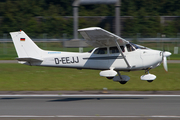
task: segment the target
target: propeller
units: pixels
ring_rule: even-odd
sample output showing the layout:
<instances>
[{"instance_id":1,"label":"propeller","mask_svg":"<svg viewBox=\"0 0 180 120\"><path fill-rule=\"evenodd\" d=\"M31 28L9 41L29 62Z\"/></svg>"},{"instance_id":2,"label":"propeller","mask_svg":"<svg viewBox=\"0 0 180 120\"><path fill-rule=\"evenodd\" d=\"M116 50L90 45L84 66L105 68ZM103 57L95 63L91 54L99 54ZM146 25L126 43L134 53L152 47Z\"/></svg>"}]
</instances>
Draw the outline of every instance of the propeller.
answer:
<instances>
[{"instance_id":1,"label":"propeller","mask_svg":"<svg viewBox=\"0 0 180 120\"><path fill-rule=\"evenodd\" d=\"M168 58L171 54L171 53L167 51L163 51L163 66L166 72L168 71L167 62L167 56Z\"/></svg>"}]
</instances>

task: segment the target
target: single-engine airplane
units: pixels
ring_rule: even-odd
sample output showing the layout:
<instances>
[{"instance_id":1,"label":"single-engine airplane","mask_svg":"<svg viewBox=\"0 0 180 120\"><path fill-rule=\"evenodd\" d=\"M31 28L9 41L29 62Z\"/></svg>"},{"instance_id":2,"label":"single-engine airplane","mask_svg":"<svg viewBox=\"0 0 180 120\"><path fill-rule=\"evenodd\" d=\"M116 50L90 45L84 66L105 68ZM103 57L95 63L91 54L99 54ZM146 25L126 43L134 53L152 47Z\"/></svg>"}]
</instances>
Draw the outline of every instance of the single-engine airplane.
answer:
<instances>
[{"instance_id":1,"label":"single-engine airplane","mask_svg":"<svg viewBox=\"0 0 180 120\"><path fill-rule=\"evenodd\" d=\"M117 82L124 84L129 81L130 77L125 75L121 75L119 71L128 71L145 70L145 75L140 76L141 80L145 80L151 82L156 79L155 75L149 73L149 70L158 67L163 61L164 69L168 72L167 63L167 57L171 55L171 53L166 51L162 51L150 49L140 45L134 44L120 37L101 28L97 27L89 27L91 28L80 29L78 30L83 37L89 45L96 47L94 49L88 52L82 53L71 52L55 51L49 51L40 49L26 34L24 31L10 32L18 57L17 59L19 63L33 66L42 66L59 67L70 68L85 69L89 69L102 70L99 75Z\"/></svg>"}]
</instances>

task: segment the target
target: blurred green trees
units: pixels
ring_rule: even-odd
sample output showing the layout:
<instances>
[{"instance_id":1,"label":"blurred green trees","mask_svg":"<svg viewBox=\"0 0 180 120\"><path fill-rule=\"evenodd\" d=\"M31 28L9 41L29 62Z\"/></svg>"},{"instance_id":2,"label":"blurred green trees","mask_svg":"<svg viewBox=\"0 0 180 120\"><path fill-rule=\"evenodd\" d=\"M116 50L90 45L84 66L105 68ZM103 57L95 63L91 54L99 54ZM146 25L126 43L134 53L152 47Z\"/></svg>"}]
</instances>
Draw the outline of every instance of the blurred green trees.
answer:
<instances>
[{"instance_id":1,"label":"blurred green trees","mask_svg":"<svg viewBox=\"0 0 180 120\"><path fill-rule=\"evenodd\" d=\"M62 17L65 16L73 16L73 8L72 6L73 0L0 0L0 34L7 33L11 31L23 30L29 34L31 34L37 37L41 33L49 33L47 35L55 38L61 36L65 33L68 35L73 35L73 17ZM176 16L180 16L180 0L170 0L172 1L166 0L121 0L121 16L132 16L131 18L127 19L123 22L122 34L126 36L131 33L140 33L149 36L152 34L163 33L167 34L172 33L179 33L180 29L180 18L178 17L174 20L168 22L164 25L161 24L161 20L160 16ZM114 16L115 12L114 11L114 5L105 5L85 5L79 7L79 16ZM112 31L111 25L107 22L102 21L98 19L90 18L83 18L79 17L79 28L82 28L94 26L99 26L111 31ZM109 21L113 24L113 20Z\"/></svg>"}]
</instances>

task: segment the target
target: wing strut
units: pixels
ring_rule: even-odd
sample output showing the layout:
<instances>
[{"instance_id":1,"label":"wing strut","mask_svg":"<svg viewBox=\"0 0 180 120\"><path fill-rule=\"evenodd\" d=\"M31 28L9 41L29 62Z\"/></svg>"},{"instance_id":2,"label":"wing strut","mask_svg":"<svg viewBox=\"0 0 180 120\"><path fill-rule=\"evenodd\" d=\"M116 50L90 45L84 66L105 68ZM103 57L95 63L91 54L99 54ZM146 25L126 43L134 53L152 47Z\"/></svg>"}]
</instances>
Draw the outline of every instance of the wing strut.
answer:
<instances>
[{"instance_id":1,"label":"wing strut","mask_svg":"<svg viewBox=\"0 0 180 120\"><path fill-rule=\"evenodd\" d=\"M128 68L132 68L131 67L128 62L123 53L117 41L117 39L115 39L115 41L117 45L117 47L121 54L128 67Z\"/></svg>"}]
</instances>

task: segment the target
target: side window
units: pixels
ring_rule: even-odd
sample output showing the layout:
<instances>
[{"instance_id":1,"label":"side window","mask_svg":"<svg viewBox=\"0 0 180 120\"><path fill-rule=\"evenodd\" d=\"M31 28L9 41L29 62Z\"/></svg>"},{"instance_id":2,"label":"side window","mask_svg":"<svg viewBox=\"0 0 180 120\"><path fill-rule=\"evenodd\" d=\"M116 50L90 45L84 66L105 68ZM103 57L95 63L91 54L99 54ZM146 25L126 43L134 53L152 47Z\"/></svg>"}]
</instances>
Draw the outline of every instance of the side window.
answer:
<instances>
[{"instance_id":1,"label":"side window","mask_svg":"<svg viewBox=\"0 0 180 120\"><path fill-rule=\"evenodd\" d=\"M107 48L99 48L95 50L94 54L107 54Z\"/></svg>"},{"instance_id":2,"label":"side window","mask_svg":"<svg viewBox=\"0 0 180 120\"><path fill-rule=\"evenodd\" d=\"M126 45L128 52L130 52L136 50L129 44Z\"/></svg>"},{"instance_id":3,"label":"side window","mask_svg":"<svg viewBox=\"0 0 180 120\"><path fill-rule=\"evenodd\" d=\"M110 47L109 51L110 49L109 53L110 51L110 54L116 53L119 53L119 51L117 47Z\"/></svg>"},{"instance_id":4,"label":"side window","mask_svg":"<svg viewBox=\"0 0 180 120\"><path fill-rule=\"evenodd\" d=\"M109 51L110 49L110 54L119 53L119 51L117 47L110 47ZM120 46L120 47L123 53L125 51L124 48L124 46Z\"/></svg>"},{"instance_id":5,"label":"side window","mask_svg":"<svg viewBox=\"0 0 180 120\"><path fill-rule=\"evenodd\" d=\"M125 52L124 46L120 46L120 47L123 53L124 52Z\"/></svg>"}]
</instances>

